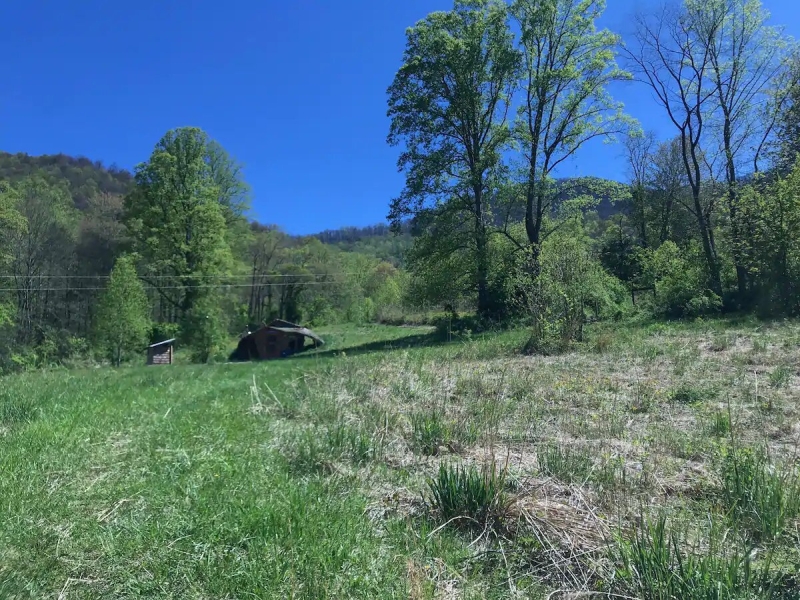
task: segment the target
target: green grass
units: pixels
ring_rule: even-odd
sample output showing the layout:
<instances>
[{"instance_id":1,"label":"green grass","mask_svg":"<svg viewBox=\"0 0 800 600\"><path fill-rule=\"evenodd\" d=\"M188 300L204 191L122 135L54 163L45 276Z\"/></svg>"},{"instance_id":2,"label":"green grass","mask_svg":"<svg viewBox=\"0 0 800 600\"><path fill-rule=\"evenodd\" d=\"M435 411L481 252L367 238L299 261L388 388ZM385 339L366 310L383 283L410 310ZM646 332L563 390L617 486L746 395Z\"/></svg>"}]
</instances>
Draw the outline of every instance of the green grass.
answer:
<instances>
[{"instance_id":1,"label":"green grass","mask_svg":"<svg viewBox=\"0 0 800 600\"><path fill-rule=\"evenodd\" d=\"M796 471L789 470L798 453L795 424L800 421L793 376L785 366L797 363L798 324L723 320L670 323L627 322L587 326L587 342L562 357L524 357L520 352L528 336L524 329L436 339L430 327L320 327L326 347L285 360L252 364L40 371L0 379L0 598L535 598L596 591L632 597L738 598L727 592L737 586L755 597L800 597L800 510ZM769 443L769 458L743 449L763 447ZM764 596L757 586L778 590L783 595ZM774 410L762 410L766 389ZM656 515L672 515L662 527Z\"/></svg>"}]
</instances>

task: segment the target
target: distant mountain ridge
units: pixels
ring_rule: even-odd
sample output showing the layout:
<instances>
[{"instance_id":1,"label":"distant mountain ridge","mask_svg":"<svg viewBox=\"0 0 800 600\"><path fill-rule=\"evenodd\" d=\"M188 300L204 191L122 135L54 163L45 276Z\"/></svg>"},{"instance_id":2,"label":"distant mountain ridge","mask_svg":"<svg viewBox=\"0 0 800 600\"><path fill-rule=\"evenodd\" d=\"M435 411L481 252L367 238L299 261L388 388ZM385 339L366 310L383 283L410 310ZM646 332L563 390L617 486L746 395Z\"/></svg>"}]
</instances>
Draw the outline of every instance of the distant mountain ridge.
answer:
<instances>
[{"instance_id":1,"label":"distant mountain ridge","mask_svg":"<svg viewBox=\"0 0 800 600\"><path fill-rule=\"evenodd\" d=\"M130 172L115 165L105 166L101 161L93 161L85 157L74 157L63 154L32 156L25 153L14 153L0 152L0 180L17 181L34 173L38 173L54 181L66 181L76 207L82 209L86 207L90 198L99 193L123 196L133 187L133 176Z\"/></svg>"}]
</instances>

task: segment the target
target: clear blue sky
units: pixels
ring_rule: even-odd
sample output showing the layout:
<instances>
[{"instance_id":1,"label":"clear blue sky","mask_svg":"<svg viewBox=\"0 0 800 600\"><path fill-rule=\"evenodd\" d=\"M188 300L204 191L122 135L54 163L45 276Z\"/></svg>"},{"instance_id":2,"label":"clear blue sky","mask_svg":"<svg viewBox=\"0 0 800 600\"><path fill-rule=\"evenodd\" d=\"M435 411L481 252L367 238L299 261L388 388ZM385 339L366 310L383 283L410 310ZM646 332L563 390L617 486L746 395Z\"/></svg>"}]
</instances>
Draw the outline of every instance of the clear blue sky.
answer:
<instances>
[{"instance_id":1,"label":"clear blue sky","mask_svg":"<svg viewBox=\"0 0 800 600\"><path fill-rule=\"evenodd\" d=\"M402 188L402 178L395 169L397 150L387 146L386 89L401 62L405 28L432 11L450 8L452 0L186 0L7 0L0 2L0 150L36 154L67 153L129 168L146 159L161 135L171 128L188 125L201 126L246 166L246 176L254 191L253 217L264 223L277 223L292 233L308 233L348 225L365 225L384 221L389 200ZM570 171L614 178L625 177L619 149L596 145L583 152ZM626 85L613 92L646 127L666 136L670 131L646 90ZM764 0L776 23L786 25L789 34L800 35L800 15L796 0ZM611 0L603 24L625 33L638 0Z\"/></svg>"}]
</instances>

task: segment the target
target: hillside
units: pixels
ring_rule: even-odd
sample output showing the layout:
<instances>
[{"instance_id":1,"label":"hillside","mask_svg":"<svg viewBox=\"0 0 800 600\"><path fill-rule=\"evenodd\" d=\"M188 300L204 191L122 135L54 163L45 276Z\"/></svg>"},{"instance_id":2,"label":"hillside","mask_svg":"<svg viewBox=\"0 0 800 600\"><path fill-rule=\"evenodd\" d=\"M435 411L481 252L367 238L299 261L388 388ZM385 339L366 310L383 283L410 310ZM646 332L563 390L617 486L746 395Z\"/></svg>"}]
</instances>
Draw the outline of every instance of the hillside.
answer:
<instances>
[{"instance_id":1,"label":"hillside","mask_svg":"<svg viewBox=\"0 0 800 600\"><path fill-rule=\"evenodd\" d=\"M131 189L133 178L131 173L114 165L106 166L101 161L93 161L85 157L74 157L63 154L34 156L23 153L15 154L0 152L0 180L8 180L14 182L36 173L42 174L52 181L66 181L68 185L76 207L85 208L92 197L98 194L124 195Z\"/></svg>"}]
</instances>

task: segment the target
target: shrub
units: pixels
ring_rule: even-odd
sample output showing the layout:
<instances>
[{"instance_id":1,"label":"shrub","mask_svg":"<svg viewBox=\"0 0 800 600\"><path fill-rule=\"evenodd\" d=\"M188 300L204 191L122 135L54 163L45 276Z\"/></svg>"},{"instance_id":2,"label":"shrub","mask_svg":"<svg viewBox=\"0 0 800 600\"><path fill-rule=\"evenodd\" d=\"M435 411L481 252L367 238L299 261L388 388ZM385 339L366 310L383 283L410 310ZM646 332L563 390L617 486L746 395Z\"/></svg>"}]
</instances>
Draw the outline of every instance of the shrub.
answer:
<instances>
[{"instance_id":1,"label":"shrub","mask_svg":"<svg viewBox=\"0 0 800 600\"><path fill-rule=\"evenodd\" d=\"M484 525L502 515L506 506L506 498L504 493L505 471L498 472L495 464L479 469L472 465L468 467L441 463L437 475L428 481L428 493L427 502L445 521L463 517L479 524Z\"/></svg>"},{"instance_id":2,"label":"shrub","mask_svg":"<svg viewBox=\"0 0 800 600\"><path fill-rule=\"evenodd\" d=\"M639 250L638 259L642 265L644 281L654 284L655 292L654 310L658 314L673 317L694 317L718 312L723 307L721 298L706 288L706 275L702 267L703 263L700 250L695 243L683 248L671 241L667 241L655 250Z\"/></svg>"}]
</instances>

